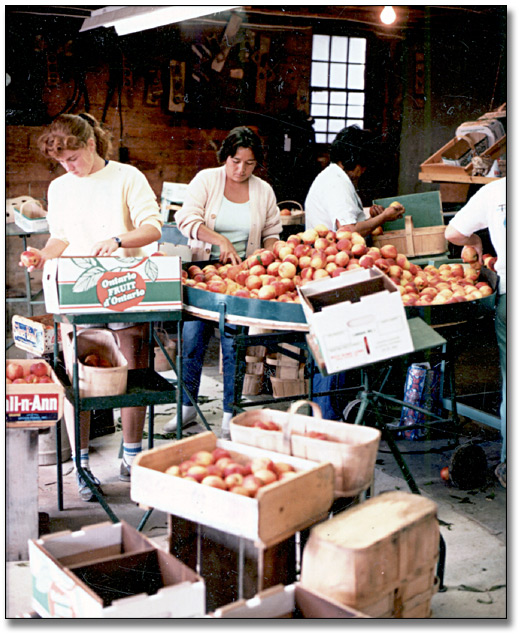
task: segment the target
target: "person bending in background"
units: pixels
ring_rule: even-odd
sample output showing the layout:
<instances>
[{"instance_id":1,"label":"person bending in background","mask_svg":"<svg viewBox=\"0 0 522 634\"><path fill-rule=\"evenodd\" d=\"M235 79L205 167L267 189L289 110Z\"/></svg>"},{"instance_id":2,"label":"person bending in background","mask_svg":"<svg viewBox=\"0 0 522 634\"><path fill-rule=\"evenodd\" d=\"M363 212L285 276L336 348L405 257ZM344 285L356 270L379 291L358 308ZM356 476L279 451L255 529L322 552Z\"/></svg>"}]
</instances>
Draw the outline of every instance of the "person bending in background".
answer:
<instances>
[{"instance_id":1,"label":"person bending in background","mask_svg":"<svg viewBox=\"0 0 522 634\"><path fill-rule=\"evenodd\" d=\"M403 205L384 208L379 205L373 205L370 209L370 218L366 216L357 189L361 177L372 162L375 153L372 149L374 135L369 131L353 125L340 130L332 143L330 151L330 164L318 174L311 186L305 201L305 214L306 230L321 224L334 231L341 229L359 233L364 237L370 235L373 230L387 222L400 218L404 213Z\"/></svg>"},{"instance_id":2,"label":"person bending in background","mask_svg":"<svg viewBox=\"0 0 522 634\"><path fill-rule=\"evenodd\" d=\"M39 148L45 156L59 162L66 172L51 182L48 192L48 218L50 237L43 249L28 248L37 258L33 268L43 269L45 261L62 256L144 256L156 250L163 222L155 194L143 174L133 166L108 160L111 145L110 136L91 115L85 113L79 115L65 114L58 116L39 140ZM120 480L130 482L130 470L133 459L141 450L146 407L121 408L123 439L123 459L120 465ZM112 323L107 327L118 331L121 349L131 369L148 367L148 324ZM80 465L101 492L99 480L91 473L89 460L90 412L83 410L80 414ZM76 448L74 406L66 400L64 407L64 416L71 447ZM71 324L60 324L66 364L69 357ZM95 497L82 477L77 473L79 496L85 501L93 501ZM72 456L76 467L78 456Z\"/></svg>"},{"instance_id":3,"label":"person bending in background","mask_svg":"<svg viewBox=\"0 0 522 634\"><path fill-rule=\"evenodd\" d=\"M176 214L176 222L181 233L188 238L188 245L192 250L192 260L238 264L260 247L271 249L282 231L282 225L274 191L268 183L253 174L256 167L263 159L261 140L253 130L247 127L237 127L230 131L217 154L221 167L201 170L189 184L182 208ZM214 330L214 324L196 320L185 323L183 327L183 376L186 387L195 402L198 396L205 352ZM233 387L235 362L234 337L226 334L221 339L224 384L222 437L229 438L229 425L232 414ZM197 413L188 395L184 390L182 422L184 428L196 422ZM176 419L164 425L164 431L168 432L176 430Z\"/></svg>"},{"instance_id":4,"label":"person bending in background","mask_svg":"<svg viewBox=\"0 0 522 634\"><path fill-rule=\"evenodd\" d=\"M305 217L306 229L312 229L318 225L325 225L330 231L345 230L358 233L366 238L378 227L389 221L399 219L404 213L404 208L401 204L385 208L374 204L370 209L370 217L366 216L357 189L360 180L367 168L375 161L374 136L371 131L352 125L341 130L336 136L330 147L330 164L318 174L311 186L305 201ZM352 383L347 372L340 373L324 377L317 372L313 378L313 391L318 393L347 388ZM321 407L324 418L335 420L344 419L344 407L347 398L341 394L313 398Z\"/></svg>"},{"instance_id":5,"label":"person bending in background","mask_svg":"<svg viewBox=\"0 0 522 634\"><path fill-rule=\"evenodd\" d=\"M478 262L482 263L483 250L481 238L474 232L488 228L492 243L497 255L495 269L499 278L499 282L495 315L495 330L498 343L502 382L502 399L500 409L502 443L500 461L495 470L496 475L502 485L506 488L507 478L507 461L506 442L507 420L506 416L507 400L507 357L506 350L507 330L506 293L507 295L506 254L506 179L502 178L483 186L451 220L445 232L446 239L453 244L465 247L472 247L477 253Z\"/></svg>"}]
</instances>

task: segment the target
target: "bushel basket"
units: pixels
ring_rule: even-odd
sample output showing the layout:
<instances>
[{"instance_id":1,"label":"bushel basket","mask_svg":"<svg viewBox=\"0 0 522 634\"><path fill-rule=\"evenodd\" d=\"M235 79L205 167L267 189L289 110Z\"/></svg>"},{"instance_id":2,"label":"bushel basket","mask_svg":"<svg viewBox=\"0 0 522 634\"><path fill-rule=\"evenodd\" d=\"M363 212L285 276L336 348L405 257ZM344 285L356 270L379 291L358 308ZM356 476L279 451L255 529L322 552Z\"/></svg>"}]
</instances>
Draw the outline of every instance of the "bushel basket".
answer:
<instances>
[{"instance_id":1,"label":"bushel basket","mask_svg":"<svg viewBox=\"0 0 522 634\"><path fill-rule=\"evenodd\" d=\"M128 364L119 347L119 337L113 330L92 328L79 331L77 337L78 371L80 398L89 397L122 395L127 390ZM95 367L84 364L81 360L91 354L96 354L102 356L110 363L112 367ZM69 357L67 364L69 378L71 378L73 363L72 357L74 349L72 344L68 347ZM73 336L70 332L68 335L71 341Z\"/></svg>"},{"instance_id":2,"label":"bushel basket","mask_svg":"<svg viewBox=\"0 0 522 634\"><path fill-rule=\"evenodd\" d=\"M316 403L300 400L292 404L287 412L268 409L249 410L231 419L230 428L232 441L310 460L316 462L329 462L334 466L335 474L334 493L337 498L355 496L371 486L381 432L374 428L322 419L321 409ZM313 416L298 414L297 410L305 404L313 409ZM255 424L274 422L278 426L278 430L263 429ZM309 437L310 433L326 435L327 439Z\"/></svg>"}]
</instances>

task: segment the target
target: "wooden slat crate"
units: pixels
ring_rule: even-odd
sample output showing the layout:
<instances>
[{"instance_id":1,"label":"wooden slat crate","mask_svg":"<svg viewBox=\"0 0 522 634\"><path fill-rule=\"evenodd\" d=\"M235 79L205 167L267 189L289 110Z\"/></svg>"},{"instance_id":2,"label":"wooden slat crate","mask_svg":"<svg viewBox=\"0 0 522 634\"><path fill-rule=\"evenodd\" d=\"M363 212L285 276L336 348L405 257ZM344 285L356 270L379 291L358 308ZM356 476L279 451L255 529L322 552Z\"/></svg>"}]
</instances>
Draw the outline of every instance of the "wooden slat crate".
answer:
<instances>
[{"instance_id":1,"label":"wooden slat crate","mask_svg":"<svg viewBox=\"0 0 522 634\"><path fill-rule=\"evenodd\" d=\"M373 236L373 244L380 248L387 244L391 244L396 247L397 251L409 257L440 254L446 252L448 247L444 234L446 229L445 225L416 228L415 230L411 216L405 216L405 229L401 230L384 232L381 236Z\"/></svg>"},{"instance_id":2,"label":"wooden slat crate","mask_svg":"<svg viewBox=\"0 0 522 634\"><path fill-rule=\"evenodd\" d=\"M319 464L298 458L219 439L211 432L205 432L191 437L142 452L133 462L131 484L131 499L136 502L201 524L266 545L279 542L305 527L309 526L326 515L333 501L334 469L330 463ZM294 466L298 475L285 481L278 481L261 488L254 499L165 474L167 468L188 459L196 452L201 450L212 451L217 447L222 447L230 452L235 461L245 464L254 457L269 457L275 462L286 462Z\"/></svg>"}]
</instances>

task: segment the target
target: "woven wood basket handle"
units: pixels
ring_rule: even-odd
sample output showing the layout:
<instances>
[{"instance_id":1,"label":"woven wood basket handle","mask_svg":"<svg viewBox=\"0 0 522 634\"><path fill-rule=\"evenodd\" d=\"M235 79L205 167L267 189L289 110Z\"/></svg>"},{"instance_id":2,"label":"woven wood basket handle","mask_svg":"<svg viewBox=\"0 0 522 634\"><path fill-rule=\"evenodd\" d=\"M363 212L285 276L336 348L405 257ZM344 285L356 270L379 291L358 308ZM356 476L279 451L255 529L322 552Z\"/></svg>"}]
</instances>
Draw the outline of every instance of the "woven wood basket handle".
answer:
<instances>
[{"instance_id":1,"label":"woven wood basket handle","mask_svg":"<svg viewBox=\"0 0 522 634\"><path fill-rule=\"evenodd\" d=\"M305 400L305 399L293 402L288 411L288 418L283 429L283 441L285 446L289 451L290 456L291 454L291 444L290 440L294 418L294 416L300 408L306 405L312 408L314 418L322 419L322 412L318 404L311 401Z\"/></svg>"},{"instance_id":2,"label":"woven wood basket handle","mask_svg":"<svg viewBox=\"0 0 522 634\"><path fill-rule=\"evenodd\" d=\"M290 203L297 206L297 208L301 211L303 211L303 207L299 202L291 200L287 200L279 202L278 201L277 205L279 208L282 204L283 205Z\"/></svg>"}]
</instances>

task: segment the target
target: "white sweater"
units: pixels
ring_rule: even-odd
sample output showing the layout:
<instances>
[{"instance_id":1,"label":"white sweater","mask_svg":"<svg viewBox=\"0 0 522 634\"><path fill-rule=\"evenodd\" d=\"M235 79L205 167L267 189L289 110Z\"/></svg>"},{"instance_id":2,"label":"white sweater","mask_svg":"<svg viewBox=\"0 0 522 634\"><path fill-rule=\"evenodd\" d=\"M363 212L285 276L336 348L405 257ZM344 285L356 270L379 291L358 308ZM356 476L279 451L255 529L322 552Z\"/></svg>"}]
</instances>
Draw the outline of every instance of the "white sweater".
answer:
<instances>
[{"instance_id":1,"label":"white sweater","mask_svg":"<svg viewBox=\"0 0 522 634\"><path fill-rule=\"evenodd\" d=\"M144 224L150 224L161 230L163 221L155 195L146 178L138 169L130 165L110 161L103 169L84 177L78 177L69 173L61 176L51 182L48 192L48 219L51 237L64 241L68 245L63 255L88 255L92 247L96 242L126 233ZM118 249L114 254L122 256L141 256L152 252L156 247L154 243L146 247L129 249L125 248Z\"/></svg>"},{"instance_id":2,"label":"white sweater","mask_svg":"<svg viewBox=\"0 0 522 634\"><path fill-rule=\"evenodd\" d=\"M224 194L226 175L224 166L220 167L203 170L196 175L189 185L182 208L176 213L175 218L178 228L183 235L188 238L188 245L192 250L192 261L205 261L210 259L212 245L196 239L199 226L204 223L210 229L214 229L216 219L220 209ZM260 247L265 239L273 237L277 238L282 230L282 225L274 191L266 181L252 175L249 179L249 196L251 216L251 226L246 248L246 256L250 255L254 250Z\"/></svg>"}]
</instances>

